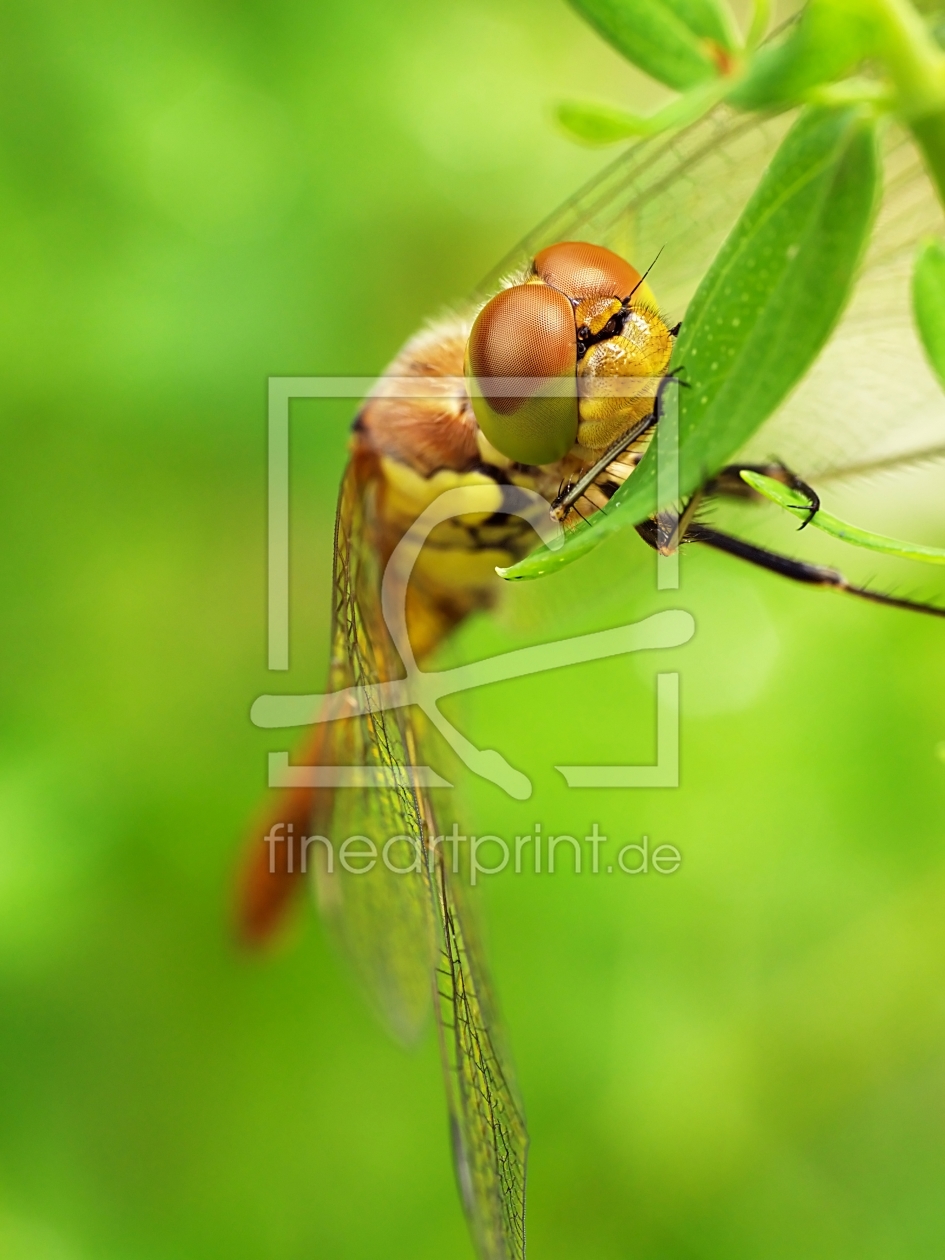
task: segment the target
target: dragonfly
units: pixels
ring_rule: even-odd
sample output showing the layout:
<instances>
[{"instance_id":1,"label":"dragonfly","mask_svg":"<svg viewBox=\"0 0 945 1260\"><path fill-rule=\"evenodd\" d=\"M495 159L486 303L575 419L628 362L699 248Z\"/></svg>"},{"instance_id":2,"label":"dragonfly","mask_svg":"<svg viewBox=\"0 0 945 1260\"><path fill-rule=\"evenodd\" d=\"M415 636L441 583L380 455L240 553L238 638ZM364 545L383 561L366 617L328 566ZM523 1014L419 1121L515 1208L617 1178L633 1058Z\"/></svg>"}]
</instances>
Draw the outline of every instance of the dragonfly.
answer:
<instances>
[{"instance_id":1,"label":"dragonfly","mask_svg":"<svg viewBox=\"0 0 945 1260\"><path fill-rule=\"evenodd\" d=\"M597 453L577 441L566 452L541 450L542 463L504 456L488 440L464 379L471 329L495 296L537 280L534 260L563 242L585 242L639 265L660 256L654 280L662 329L669 338L792 120L789 115L758 120L720 106L684 130L635 143L526 237L485 279L463 314L435 323L408 341L357 414L339 497L334 544L333 617L328 691L365 688L402 677L404 669L383 616L381 589L385 566L414 520L443 491L466 485L518 485L542 496L555 519L600 511L633 468L653 429L654 403L626 420L624 441ZM239 887L238 917L244 939L259 944L276 930L302 882L286 845L276 855L258 839L278 822L286 835L395 837L422 857L403 875L381 868L356 876L329 863L324 846L314 845L315 899L380 1014L395 1035L406 1043L421 1035L432 1004L438 1025L458 1187L480 1260L522 1260L525 1254L526 1121L462 875L440 836L429 789L402 772L420 762L429 732L412 710L365 706L315 726L300 754L307 764L363 765L382 772L382 787L290 788L265 810L261 830L254 829ZM945 455L945 399L922 354L912 325L908 278L916 243L942 227L942 213L919 158L904 134L891 128L886 137L884 194L876 229L850 303L811 372L741 454L739 466L770 467L772 450L808 484L906 466ZM504 585L495 572L527 554L538 541L528 522L511 514L478 514L438 524L417 562L406 599L409 637L417 662L425 661L467 617L494 604ZM790 577L925 611L930 607L824 577L832 572L724 535L691 517L676 540L707 544ZM441 397L406 398L391 385L404 377L445 378ZM704 488L709 496L748 489L720 474ZM585 355L598 333L584 331Z\"/></svg>"}]
</instances>

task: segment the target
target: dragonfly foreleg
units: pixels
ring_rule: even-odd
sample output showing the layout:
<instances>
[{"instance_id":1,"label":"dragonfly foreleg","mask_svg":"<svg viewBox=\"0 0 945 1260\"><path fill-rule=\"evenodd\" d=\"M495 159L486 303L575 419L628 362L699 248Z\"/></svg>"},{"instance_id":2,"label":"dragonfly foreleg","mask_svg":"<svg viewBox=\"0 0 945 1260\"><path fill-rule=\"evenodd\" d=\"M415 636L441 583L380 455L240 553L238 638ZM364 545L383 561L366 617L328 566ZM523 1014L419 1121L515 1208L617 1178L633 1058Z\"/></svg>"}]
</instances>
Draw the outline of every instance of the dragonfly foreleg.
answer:
<instances>
[{"instance_id":1,"label":"dragonfly foreleg","mask_svg":"<svg viewBox=\"0 0 945 1260\"><path fill-rule=\"evenodd\" d=\"M659 512L657 519L657 536L656 549L663 555L671 555L688 536L688 532L703 498L703 491L696 491L686 503L681 512L669 511Z\"/></svg>"},{"instance_id":2,"label":"dragonfly foreleg","mask_svg":"<svg viewBox=\"0 0 945 1260\"><path fill-rule=\"evenodd\" d=\"M751 489L741 478L742 470L765 475L802 494L808 501L808 508L799 507L795 510L803 511L807 514L798 529L803 529L811 522L821 507L820 497L814 489L778 460L763 464L734 464L726 466L707 482L704 488L707 495L715 495L759 499L757 492Z\"/></svg>"},{"instance_id":3,"label":"dragonfly foreleg","mask_svg":"<svg viewBox=\"0 0 945 1260\"><path fill-rule=\"evenodd\" d=\"M603 455L575 482L569 482L566 492L558 494L551 506L550 513L553 519L563 522L570 511L587 490L618 456L656 424L658 420L658 409L654 406L654 410L635 424L605 451Z\"/></svg>"},{"instance_id":4,"label":"dragonfly foreleg","mask_svg":"<svg viewBox=\"0 0 945 1260\"><path fill-rule=\"evenodd\" d=\"M808 563L759 546L696 522L690 526L684 538L684 542L699 542L789 579L809 585L838 590L876 603L945 618L945 609L929 603L898 597L853 584L839 571L829 567ZM636 529L650 546L658 549L656 521L646 521Z\"/></svg>"}]
</instances>

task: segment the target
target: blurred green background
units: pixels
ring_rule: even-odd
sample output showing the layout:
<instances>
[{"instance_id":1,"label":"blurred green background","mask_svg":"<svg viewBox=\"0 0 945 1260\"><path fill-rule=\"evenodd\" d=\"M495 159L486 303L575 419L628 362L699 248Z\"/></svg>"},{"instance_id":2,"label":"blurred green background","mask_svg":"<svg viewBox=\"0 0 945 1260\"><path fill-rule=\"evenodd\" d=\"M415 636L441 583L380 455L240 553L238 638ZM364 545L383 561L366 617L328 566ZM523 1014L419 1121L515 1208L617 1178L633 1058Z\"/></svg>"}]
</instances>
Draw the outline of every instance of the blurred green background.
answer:
<instances>
[{"instance_id":1,"label":"blurred green background","mask_svg":"<svg viewBox=\"0 0 945 1260\"><path fill-rule=\"evenodd\" d=\"M270 373L375 373L425 317L460 299L522 233L605 160L560 138L549 119L559 97L579 94L645 108L657 94L560 5L532 0L380 3L20 3L0 9L0 232L3 376L0 949L0 1253L4 1260L276 1260L472 1256L450 1170L442 1088L433 1031L414 1054L395 1047L373 1019L310 910L267 959L247 959L231 941L232 878L241 835L265 788L265 749L285 744L249 725L250 701L275 685L265 668L265 388ZM535 1259L939 1257L945 1250L945 833L945 662L941 624L793 587L713 554L684 556L682 591L658 596L644 547L620 538L549 582L511 589L503 610L466 627L448 655L456 661L685 605L700 627L692 645L658 659L608 661L454 697L445 709L479 747L498 747L536 783L531 801L515 804L438 752L437 768L459 785L439 803L446 826L511 837L541 821L544 831L677 844L684 864L675 876L503 875L482 882L485 929L531 1125L529 1243ZM305 403L293 418L293 667L279 689L320 690L326 658L332 516L352 407ZM682 673L682 787L676 792L567 792L555 763L651 760L655 671ZM941 545L940 474L917 474L841 502L862 524Z\"/></svg>"}]
</instances>

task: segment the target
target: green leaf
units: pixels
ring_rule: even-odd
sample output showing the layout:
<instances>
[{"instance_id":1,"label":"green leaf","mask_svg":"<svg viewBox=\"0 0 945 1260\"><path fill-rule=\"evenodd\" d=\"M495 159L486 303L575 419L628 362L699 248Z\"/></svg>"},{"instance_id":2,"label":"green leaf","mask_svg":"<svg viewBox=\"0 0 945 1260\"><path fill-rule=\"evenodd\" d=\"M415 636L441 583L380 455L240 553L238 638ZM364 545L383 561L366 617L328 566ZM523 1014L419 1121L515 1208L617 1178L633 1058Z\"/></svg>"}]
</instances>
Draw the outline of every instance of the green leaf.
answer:
<instances>
[{"instance_id":1,"label":"green leaf","mask_svg":"<svg viewBox=\"0 0 945 1260\"><path fill-rule=\"evenodd\" d=\"M653 135L673 127L681 127L697 119L719 101L725 93L726 86L723 80L712 80L696 87L672 101L668 105L648 116L637 115L608 106L584 102L564 102L558 107L557 116L562 126L578 139L589 144L608 144L633 136Z\"/></svg>"},{"instance_id":2,"label":"green leaf","mask_svg":"<svg viewBox=\"0 0 945 1260\"><path fill-rule=\"evenodd\" d=\"M704 36L692 29L678 9L687 10L690 5L683 0L571 0L573 7L620 53L652 77L680 91L717 76L718 66L711 45ZM690 7L700 10L715 7L697 1Z\"/></svg>"},{"instance_id":3,"label":"green leaf","mask_svg":"<svg viewBox=\"0 0 945 1260\"><path fill-rule=\"evenodd\" d=\"M915 318L927 357L941 384L945 387L945 246L938 240L930 239L921 246L916 261L913 277L913 305Z\"/></svg>"},{"instance_id":4,"label":"green leaf","mask_svg":"<svg viewBox=\"0 0 945 1260\"><path fill-rule=\"evenodd\" d=\"M676 14L693 33L717 44L726 51L733 52L739 49L741 42L730 8L723 0L664 0L666 6Z\"/></svg>"},{"instance_id":5,"label":"green leaf","mask_svg":"<svg viewBox=\"0 0 945 1260\"><path fill-rule=\"evenodd\" d=\"M556 113L559 123L575 138L587 144L610 144L626 138L647 134L649 130L647 117L629 113L616 108L587 102L567 101L558 106Z\"/></svg>"},{"instance_id":6,"label":"green leaf","mask_svg":"<svg viewBox=\"0 0 945 1260\"><path fill-rule=\"evenodd\" d=\"M875 210L879 171L874 124L869 111L854 106L843 110L807 109L791 129L692 300L672 360L690 386L679 391L679 495L689 495L732 457L803 376L830 334L848 297ZM538 577L586 554L613 531L640 523L666 504L657 503L657 447L655 442L604 511L596 513L553 554L543 547L504 573L510 579Z\"/></svg>"},{"instance_id":7,"label":"green leaf","mask_svg":"<svg viewBox=\"0 0 945 1260\"><path fill-rule=\"evenodd\" d=\"M690 387L680 397L680 493L685 495L725 464L801 379L827 340L847 300L868 238L878 198L879 169L874 120L869 111L856 107L835 111L809 108L790 131L692 301L674 352L674 365L684 365Z\"/></svg>"},{"instance_id":8,"label":"green leaf","mask_svg":"<svg viewBox=\"0 0 945 1260\"><path fill-rule=\"evenodd\" d=\"M741 109L755 110L790 106L802 102L813 89L825 83L831 83L851 73L863 59L871 55L876 45L876 31L868 12L855 0L850 7L842 0L812 0L783 40L759 49L752 59L744 77L728 98L731 104Z\"/></svg>"},{"instance_id":9,"label":"green leaf","mask_svg":"<svg viewBox=\"0 0 945 1260\"><path fill-rule=\"evenodd\" d=\"M852 545L903 558L935 564L945 564L945 550L904 542L862 530L821 509L810 519L810 525ZM751 488L789 512L796 518L805 520L811 506L803 493L765 475L743 470L740 475Z\"/></svg>"}]
</instances>

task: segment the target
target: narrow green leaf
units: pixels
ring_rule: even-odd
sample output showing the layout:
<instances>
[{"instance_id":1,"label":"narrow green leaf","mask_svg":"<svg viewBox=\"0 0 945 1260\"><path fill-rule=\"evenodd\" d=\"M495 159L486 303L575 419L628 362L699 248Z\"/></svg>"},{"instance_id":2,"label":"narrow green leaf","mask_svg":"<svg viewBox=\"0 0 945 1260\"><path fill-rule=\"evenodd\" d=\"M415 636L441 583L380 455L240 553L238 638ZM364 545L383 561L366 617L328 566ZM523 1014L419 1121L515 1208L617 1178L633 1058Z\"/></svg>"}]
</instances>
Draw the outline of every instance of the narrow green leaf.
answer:
<instances>
[{"instance_id":1,"label":"narrow green leaf","mask_svg":"<svg viewBox=\"0 0 945 1260\"><path fill-rule=\"evenodd\" d=\"M930 239L921 246L916 261L913 277L913 305L916 322L927 357L940 382L945 389L945 245L938 240Z\"/></svg>"},{"instance_id":2,"label":"narrow green leaf","mask_svg":"<svg viewBox=\"0 0 945 1260\"><path fill-rule=\"evenodd\" d=\"M807 109L789 132L741 216L700 285L687 312L672 360L690 386L679 391L679 495L687 496L730 459L804 375L830 334L848 297L869 231L877 199L878 169L874 123L868 111L853 107L842 110ZM541 548L505 573L509 579L539 577L585 554L611 533L655 514L657 504L657 448L655 443L603 512L596 513L587 524L571 534L557 553Z\"/></svg>"},{"instance_id":3,"label":"narrow green leaf","mask_svg":"<svg viewBox=\"0 0 945 1260\"><path fill-rule=\"evenodd\" d=\"M637 115L608 106L584 102L563 102L557 110L558 121L574 136L585 143L606 144L633 136L655 135L670 128L683 126L697 119L719 101L725 93L726 86L723 80L717 79L701 84L675 99L661 109L648 116Z\"/></svg>"},{"instance_id":4,"label":"narrow green leaf","mask_svg":"<svg viewBox=\"0 0 945 1260\"><path fill-rule=\"evenodd\" d=\"M575 138L585 143L598 145L609 144L634 136L646 135L649 131L648 118L611 107L588 102L568 101L560 103L556 112L559 123Z\"/></svg>"},{"instance_id":5,"label":"narrow green leaf","mask_svg":"<svg viewBox=\"0 0 945 1260\"><path fill-rule=\"evenodd\" d=\"M573 7L620 53L652 77L680 91L717 76L718 68L710 43L688 25L669 0L571 0Z\"/></svg>"},{"instance_id":6,"label":"narrow green leaf","mask_svg":"<svg viewBox=\"0 0 945 1260\"><path fill-rule=\"evenodd\" d=\"M691 303L674 354L674 364L684 366L690 387L680 394L681 494L688 494L732 456L801 379L825 343L847 301L869 234L878 199L879 169L874 120L869 111L856 107L836 111L809 108L792 128Z\"/></svg>"},{"instance_id":7,"label":"narrow green leaf","mask_svg":"<svg viewBox=\"0 0 945 1260\"><path fill-rule=\"evenodd\" d=\"M945 564L945 550L901 541L860 529L821 509L810 519L810 525L849 544L902 558L935 564ZM741 477L751 488L786 510L796 519L804 520L810 508L807 498L800 492L762 474L742 470Z\"/></svg>"}]
</instances>

